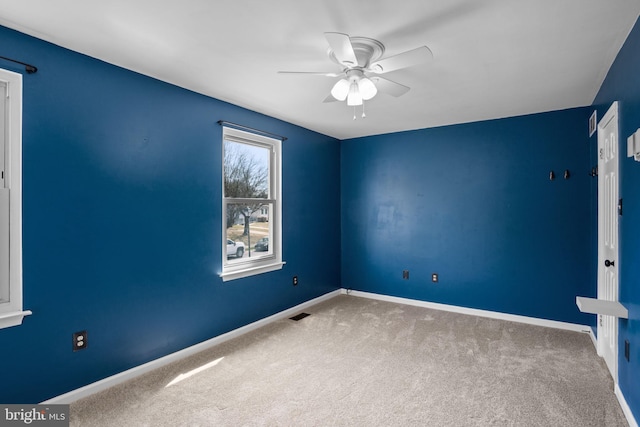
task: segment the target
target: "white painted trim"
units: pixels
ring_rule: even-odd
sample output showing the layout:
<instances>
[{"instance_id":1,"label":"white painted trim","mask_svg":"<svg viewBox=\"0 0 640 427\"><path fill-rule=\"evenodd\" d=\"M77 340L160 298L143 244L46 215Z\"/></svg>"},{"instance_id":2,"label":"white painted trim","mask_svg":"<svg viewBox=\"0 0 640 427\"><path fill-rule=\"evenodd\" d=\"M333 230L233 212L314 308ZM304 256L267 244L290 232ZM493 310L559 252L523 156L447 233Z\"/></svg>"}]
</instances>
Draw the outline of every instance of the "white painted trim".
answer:
<instances>
[{"instance_id":1,"label":"white painted trim","mask_svg":"<svg viewBox=\"0 0 640 427\"><path fill-rule=\"evenodd\" d=\"M9 301L0 306L0 316L10 316L12 320L7 320L1 324L0 328L15 326L21 324L23 318L18 315L25 312L23 306L22 224L22 126L23 86L22 75L0 68L0 81L7 83L7 102L8 122L6 123L8 132L8 147L4 188L9 189L9 239L10 243L9 250Z\"/></svg>"},{"instance_id":2,"label":"white painted trim","mask_svg":"<svg viewBox=\"0 0 640 427\"><path fill-rule=\"evenodd\" d=\"M229 262L227 255L227 241L226 214L223 214L221 223L222 229L222 271L218 274L224 282L282 269L285 263L282 259L282 140L251 132L247 132L236 128L222 125L222 172L225 168L224 163L225 159L224 150L225 140L251 145L269 150L270 154L269 165L269 197L262 200L266 203L271 203L269 224L271 228L269 238L271 242L270 247L274 255L268 259L260 258L254 259L244 258L239 262ZM252 200L251 199L225 198L224 177L222 175L222 212L226 212L227 203Z\"/></svg>"},{"instance_id":3,"label":"white painted trim","mask_svg":"<svg viewBox=\"0 0 640 427\"><path fill-rule=\"evenodd\" d=\"M353 296L397 303L433 309L483 317L554 328L586 333L590 336L592 343L597 351L598 346L597 339L591 327L584 325L570 323L503 313L443 304L392 296L345 289L343 288L341 293ZM615 394L619 402L630 427L639 427L630 408L627 403L622 392L616 382L615 387Z\"/></svg>"},{"instance_id":4,"label":"white painted trim","mask_svg":"<svg viewBox=\"0 0 640 427\"><path fill-rule=\"evenodd\" d=\"M260 274L278 270L282 269L282 267L287 263L283 261L281 262L270 263L265 265L254 266L240 270L236 270L222 273L219 274L223 281L228 281Z\"/></svg>"},{"instance_id":5,"label":"white painted trim","mask_svg":"<svg viewBox=\"0 0 640 427\"><path fill-rule=\"evenodd\" d=\"M586 333L591 333L590 326L524 316L490 311L436 303L405 298L389 296L366 292L343 289L343 293L355 296L416 306L433 309L483 317L523 323L539 326L548 327Z\"/></svg>"},{"instance_id":6,"label":"white painted trim","mask_svg":"<svg viewBox=\"0 0 640 427\"><path fill-rule=\"evenodd\" d=\"M0 315L0 329L21 325L24 317L32 314L31 310L24 311L12 312Z\"/></svg>"},{"instance_id":7,"label":"white painted trim","mask_svg":"<svg viewBox=\"0 0 640 427\"><path fill-rule=\"evenodd\" d=\"M622 305L619 301L613 301L577 296L576 299L576 304L581 312L592 314L599 314L612 316L620 318L628 319L628 309Z\"/></svg>"},{"instance_id":8,"label":"white painted trim","mask_svg":"<svg viewBox=\"0 0 640 427\"><path fill-rule=\"evenodd\" d=\"M41 404L68 404L129 380L178 360L185 358L252 331L275 321L290 317L307 308L333 298L342 294L440 310L535 325L588 333L595 345L595 337L589 326L528 317L436 303L378 294L344 289L339 289L242 327L195 345L146 363L45 401ZM637 424L632 424L633 417L624 399L616 384L616 394L632 427L638 427Z\"/></svg>"},{"instance_id":9,"label":"white painted trim","mask_svg":"<svg viewBox=\"0 0 640 427\"><path fill-rule=\"evenodd\" d=\"M341 294L341 290L336 290L291 308L262 319L208 340L130 369L45 401L41 404L68 404L129 380L178 360L185 358L252 331L275 321L290 317L307 308L335 297Z\"/></svg>"},{"instance_id":10,"label":"white painted trim","mask_svg":"<svg viewBox=\"0 0 640 427\"><path fill-rule=\"evenodd\" d=\"M589 328L589 334L595 349L596 349L597 352L598 347L597 338L593 330L593 328Z\"/></svg>"},{"instance_id":11,"label":"white painted trim","mask_svg":"<svg viewBox=\"0 0 640 427\"><path fill-rule=\"evenodd\" d=\"M619 402L625 416L629 424L629 427L639 427L637 422L630 408L627 403L625 398L618 384L616 382L614 390L616 396Z\"/></svg>"}]
</instances>

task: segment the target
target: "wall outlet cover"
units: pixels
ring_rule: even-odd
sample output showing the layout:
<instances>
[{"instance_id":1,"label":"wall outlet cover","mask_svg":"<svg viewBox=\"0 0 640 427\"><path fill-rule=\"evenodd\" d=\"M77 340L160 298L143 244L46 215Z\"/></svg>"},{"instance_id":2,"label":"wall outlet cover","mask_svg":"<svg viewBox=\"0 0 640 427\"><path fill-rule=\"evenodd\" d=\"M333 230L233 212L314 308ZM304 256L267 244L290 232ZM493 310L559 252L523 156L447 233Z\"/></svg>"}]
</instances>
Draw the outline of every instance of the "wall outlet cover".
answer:
<instances>
[{"instance_id":1,"label":"wall outlet cover","mask_svg":"<svg viewBox=\"0 0 640 427\"><path fill-rule=\"evenodd\" d=\"M630 359L630 344L628 340L625 340L624 344L624 354L625 358L629 363Z\"/></svg>"},{"instance_id":2,"label":"wall outlet cover","mask_svg":"<svg viewBox=\"0 0 640 427\"><path fill-rule=\"evenodd\" d=\"M87 331L85 330L73 333L73 337L72 348L74 352L77 351L85 349L87 346Z\"/></svg>"}]
</instances>

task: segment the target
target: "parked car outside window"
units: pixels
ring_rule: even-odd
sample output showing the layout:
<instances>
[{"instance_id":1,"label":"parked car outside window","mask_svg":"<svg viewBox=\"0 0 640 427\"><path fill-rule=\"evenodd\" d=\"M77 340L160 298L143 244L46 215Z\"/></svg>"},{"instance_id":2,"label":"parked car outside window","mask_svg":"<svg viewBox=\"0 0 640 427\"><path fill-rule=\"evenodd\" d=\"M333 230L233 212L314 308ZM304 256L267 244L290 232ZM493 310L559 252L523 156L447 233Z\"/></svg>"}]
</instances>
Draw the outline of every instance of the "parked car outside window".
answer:
<instances>
[{"instance_id":1,"label":"parked car outside window","mask_svg":"<svg viewBox=\"0 0 640 427\"><path fill-rule=\"evenodd\" d=\"M259 239L255 246L255 251L268 251L269 249L269 241L268 237L264 237L260 239Z\"/></svg>"},{"instance_id":2,"label":"parked car outside window","mask_svg":"<svg viewBox=\"0 0 640 427\"><path fill-rule=\"evenodd\" d=\"M227 238L227 258L232 257L238 258L242 258L244 254L245 248L244 243L239 241L237 242Z\"/></svg>"}]
</instances>

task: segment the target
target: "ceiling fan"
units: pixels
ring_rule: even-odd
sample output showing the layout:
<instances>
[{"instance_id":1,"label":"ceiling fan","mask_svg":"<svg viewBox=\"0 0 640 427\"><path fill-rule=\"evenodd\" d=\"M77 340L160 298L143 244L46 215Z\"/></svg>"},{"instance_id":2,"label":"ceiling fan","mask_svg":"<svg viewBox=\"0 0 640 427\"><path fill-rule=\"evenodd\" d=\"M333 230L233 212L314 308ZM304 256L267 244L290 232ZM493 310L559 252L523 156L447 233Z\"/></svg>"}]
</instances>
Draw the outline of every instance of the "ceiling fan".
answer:
<instances>
[{"instance_id":1,"label":"ceiling fan","mask_svg":"<svg viewBox=\"0 0 640 427\"><path fill-rule=\"evenodd\" d=\"M326 32L325 36L329 44L328 55L330 59L341 67L341 72L314 72L282 71L278 73L293 74L320 75L330 77L342 77L334 85L324 102L347 101L348 106L356 106L363 105L364 101L372 99L378 92L386 93L395 97L400 96L409 91L409 87L379 76L381 74L409 67L423 63L433 58L431 50L426 45L396 55L381 59L385 50L384 44L376 40L364 37L351 37L346 34L334 32Z\"/></svg>"}]
</instances>

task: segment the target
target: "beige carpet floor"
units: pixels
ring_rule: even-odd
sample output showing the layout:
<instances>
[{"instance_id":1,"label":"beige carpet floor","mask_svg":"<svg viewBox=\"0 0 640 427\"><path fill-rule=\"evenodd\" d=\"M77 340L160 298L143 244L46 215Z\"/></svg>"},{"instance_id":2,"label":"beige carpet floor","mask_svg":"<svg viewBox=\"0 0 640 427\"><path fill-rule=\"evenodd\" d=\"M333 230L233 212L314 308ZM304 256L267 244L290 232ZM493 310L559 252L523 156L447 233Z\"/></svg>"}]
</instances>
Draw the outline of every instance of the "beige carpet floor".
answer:
<instances>
[{"instance_id":1,"label":"beige carpet floor","mask_svg":"<svg viewBox=\"0 0 640 427\"><path fill-rule=\"evenodd\" d=\"M299 321L281 320L205 351L71 404L71 426L480 426L628 426L613 391L613 381L587 334L496 320L343 295L304 310L311 315Z\"/></svg>"}]
</instances>

